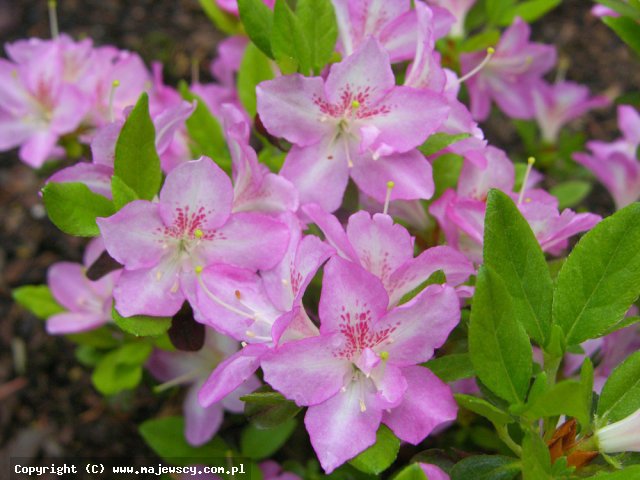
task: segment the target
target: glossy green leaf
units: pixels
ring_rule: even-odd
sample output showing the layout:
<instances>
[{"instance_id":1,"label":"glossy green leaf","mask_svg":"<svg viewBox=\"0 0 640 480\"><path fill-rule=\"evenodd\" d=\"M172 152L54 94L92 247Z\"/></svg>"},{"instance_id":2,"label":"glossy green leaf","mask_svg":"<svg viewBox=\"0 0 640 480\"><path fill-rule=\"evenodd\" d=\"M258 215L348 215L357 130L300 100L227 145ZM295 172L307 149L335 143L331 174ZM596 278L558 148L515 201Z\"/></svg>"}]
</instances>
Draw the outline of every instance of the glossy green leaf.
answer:
<instances>
[{"instance_id":1,"label":"glossy green leaf","mask_svg":"<svg viewBox=\"0 0 640 480\"><path fill-rule=\"evenodd\" d=\"M494 189L489 192L485 220L483 258L486 265L491 268L501 279L506 287L511 298L515 316L522 324L530 336L540 345L546 345L549 338L551 326L551 310L553 294L553 284L543 252L531 228L514 203L505 193Z\"/></svg>"},{"instance_id":2,"label":"glossy green leaf","mask_svg":"<svg viewBox=\"0 0 640 480\"><path fill-rule=\"evenodd\" d=\"M271 60L253 44L249 44L244 53L238 74L238 95L243 105L252 118L257 114L256 100L256 86L263 81L274 78L274 73Z\"/></svg>"},{"instance_id":3,"label":"glossy green leaf","mask_svg":"<svg viewBox=\"0 0 640 480\"><path fill-rule=\"evenodd\" d=\"M469 350L474 368L480 380L494 393L513 404L522 403L527 392L532 371L532 350L529 338L521 323L517 320L511 298L504 283L497 274L488 267L484 266L480 269L477 279L471 314L469 332Z\"/></svg>"},{"instance_id":4,"label":"glossy green leaf","mask_svg":"<svg viewBox=\"0 0 640 480\"><path fill-rule=\"evenodd\" d=\"M67 234L84 237L92 237L101 234L95 220L99 217L109 217L115 213L113 203L108 199L91 191L85 184L73 182L69 183L57 183L49 182L43 189L43 202L50 220L61 230Z\"/></svg>"},{"instance_id":5,"label":"glossy green leaf","mask_svg":"<svg viewBox=\"0 0 640 480\"><path fill-rule=\"evenodd\" d=\"M158 336L164 334L171 327L172 317L156 317L140 315L129 317L124 317L120 315L114 306L112 309L112 317L115 323L125 332L138 336Z\"/></svg>"},{"instance_id":6,"label":"glossy green leaf","mask_svg":"<svg viewBox=\"0 0 640 480\"><path fill-rule=\"evenodd\" d=\"M471 135L467 133L456 134L438 133L433 134L421 145L418 148L424 155L429 156L436 154L449 146L459 141L470 137Z\"/></svg>"},{"instance_id":7,"label":"glossy green leaf","mask_svg":"<svg viewBox=\"0 0 640 480\"><path fill-rule=\"evenodd\" d=\"M130 343L108 353L100 360L92 374L92 381L97 390L104 395L113 395L122 391L133 389L139 384L142 377L143 370L142 366L152 351L152 346L144 343Z\"/></svg>"},{"instance_id":8,"label":"glossy green leaf","mask_svg":"<svg viewBox=\"0 0 640 480\"><path fill-rule=\"evenodd\" d=\"M310 63L312 67L316 72L320 72L330 59L335 49L336 42L338 37L338 31L337 22L333 6L330 0L298 0L296 8L296 12L310 49Z\"/></svg>"},{"instance_id":9,"label":"glossy green leaf","mask_svg":"<svg viewBox=\"0 0 640 480\"><path fill-rule=\"evenodd\" d=\"M113 201L114 205L117 210L121 209L123 206L139 198L134 190L131 188L121 179L118 176L114 175L111 180L111 186Z\"/></svg>"},{"instance_id":10,"label":"glossy green leaf","mask_svg":"<svg viewBox=\"0 0 640 480\"><path fill-rule=\"evenodd\" d=\"M597 413L598 417L605 419L609 422L615 422L625 418L640 408L640 350L630 355L618 366L614 369L608 378L602 390L598 403Z\"/></svg>"},{"instance_id":11,"label":"glossy green leaf","mask_svg":"<svg viewBox=\"0 0 640 480\"><path fill-rule=\"evenodd\" d=\"M273 17L273 26L271 38L271 45L274 56L283 73L288 74L298 71L304 74L309 74L312 68L310 47L302 25L300 20L291 9L285 0L276 0Z\"/></svg>"},{"instance_id":12,"label":"glossy green leaf","mask_svg":"<svg viewBox=\"0 0 640 480\"><path fill-rule=\"evenodd\" d=\"M591 404L587 405L583 389L580 382L573 380L565 380L554 385L538 396L528 407L526 414L528 418L535 419L563 415L575 417L581 425L585 426L590 424L590 410Z\"/></svg>"},{"instance_id":13,"label":"glossy green leaf","mask_svg":"<svg viewBox=\"0 0 640 480\"><path fill-rule=\"evenodd\" d=\"M240 18L245 29L249 37L256 46L270 58L274 58L271 47L271 40L274 14L271 9L264 4L263 0L238 0L238 6Z\"/></svg>"},{"instance_id":14,"label":"glossy green leaf","mask_svg":"<svg viewBox=\"0 0 640 480\"><path fill-rule=\"evenodd\" d=\"M490 420L493 424L503 425L513 422L512 416L498 408L482 398L470 395L460 394L455 394L454 397L460 406Z\"/></svg>"},{"instance_id":15,"label":"glossy green leaf","mask_svg":"<svg viewBox=\"0 0 640 480\"><path fill-rule=\"evenodd\" d=\"M47 285L25 285L12 290L12 297L16 302L40 319L46 319L55 314L65 311L65 309L56 301Z\"/></svg>"},{"instance_id":16,"label":"glossy green leaf","mask_svg":"<svg viewBox=\"0 0 640 480\"><path fill-rule=\"evenodd\" d=\"M451 480L511 480L520 474L521 471L519 459L497 455L478 455L466 458L456 464L453 468L450 474Z\"/></svg>"},{"instance_id":17,"label":"glossy green leaf","mask_svg":"<svg viewBox=\"0 0 640 480\"><path fill-rule=\"evenodd\" d=\"M280 449L291 435L295 429L297 423L295 419L291 418L275 427L267 429L261 429L251 424L244 428L241 435L240 443L240 447L242 455L256 460L262 460L272 455Z\"/></svg>"},{"instance_id":18,"label":"glossy green leaf","mask_svg":"<svg viewBox=\"0 0 640 480\"><path fill-rule=\"evenodd\" d=\"M162 175L159 157L155 147L156 135L155 128L149 113L149 101L147 93L143 93L130 113L122 128L115 147L114 168L114 173L135 192L142 199L151 200L159 191L162 181Z\"/></svg>"},{"instance_id":19,"label":"glossy green leaf","mask_svg":"<svg viewBox=\"0 0 640 480\"><path fill-rule=\"evenodd\" d=\"M433 359L423 364L426 367L430 370L442 380L446 382L450 382L462 379L474 377L475 373L469 353L462 353L460 354L451 354Z\"/></svg>"},{"instance_id":20,"label":"glossy green leaf","mask_svg":"<svg viewBox=\"0 0 640 480\"><path fill-rule=\"evenodd\" d=\"M387 426L381 425L376 434L376 443L360 454L348 462L354 467L363 472L368 474L377 475L389 468L396 458L398 454L400 446L400 441L391 431Z\"/></svg>"},{"instance_id":21,"label":"glossy green leaf","mask_svg":"<svg viewBox=\"0 0 640 480\"><path fill-rule=\"evenodd\" d=\"M579 344L591 338L596 338L623 320L626 313L640 293L640 204L636 203L628 206L602 221L582 238L570 254L558 275L553 304L553 315L555 323L562 327L568 345Z\"/></svg>"}]
</instances>

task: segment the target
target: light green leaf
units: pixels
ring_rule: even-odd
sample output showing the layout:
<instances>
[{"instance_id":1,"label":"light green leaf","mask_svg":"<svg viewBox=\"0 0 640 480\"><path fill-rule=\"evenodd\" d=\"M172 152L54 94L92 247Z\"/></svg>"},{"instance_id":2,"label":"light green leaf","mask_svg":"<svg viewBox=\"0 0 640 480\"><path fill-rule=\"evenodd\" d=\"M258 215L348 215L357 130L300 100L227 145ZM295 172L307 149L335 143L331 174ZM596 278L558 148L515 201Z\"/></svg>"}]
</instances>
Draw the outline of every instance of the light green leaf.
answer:
<instances>
[{"instance_id":1,"label":"light green leaf","mask_svg":"<svg viewBox=\"0 0 640 480\"><path fill-rule=\"evenodd\" d=\"M114 175L111 180L111 186L113 201L116 209L119 210L125 205L139 198L134 190L131 188L121 179L118 176Z\"/></svg>"},{"instance_id":2,"label":"light green leaf","mask_svg":"<svg viewBox=\"0 0 640 480\"><path fill-rule=\"evenodd\" d=\"M553 294L553 284L544 255L536 238L529 225L511 199L503 192L494 189L489 192L485 221L483 257L485 264L493 270L501 279L506 287L511 298L515 316L522 324L530 336L540 345L545 346L549 338L551 326L551 310Z\"/></svg>"},{"instance_id":3,"label":"light green leaf","mask_svg":"<svg viewBox=\"0 0 640 480\"><path fill-rule=\"evenodd\" d=\"M488 29L490 30L485 30L463 41L459 48L460 52L474 52L496 46L500 39L500 31L497 29Z\"/></svg>"},{"instance_id":4,"label":"light green leaf","mask_svg":"<svg viewBox=\"0 0 640 480\"><path fill-rule=\"evenodd\" d=\"M271 38L271 45L274 56L283 73L288 74L298 71L304 74L309 74L312 70L310 47L302 27L300 20L291 9L285 0L276 0L273 17L273 26Z\"/></svg>"},{"instance_id":5,"label":"light green leaf","mask_svg":"<svg viewBox=\"0 0 640 480\"><path fill-rule=\"evenodd\" d=\"M640 350L630 355L617 367L613 371L608 378L602 390L598 403L597 413L598 417L605 419L610 423L615 422L627 417L640 408Z\"/></svg>"},{"instance_id":6,"label":"light green leaf","mask_svg":"<svg viewBox=\"0 0 640 480\"><path fill-rule=\"evenodd\" d=\"M238 74L238 95L243 105L252 118L257 114L256 100L256 86L263 81L269 80L275 77L269 58L263 53L253 44L249 44L244 53Z\"/></svg>"},{"instance_id":7,"label":"light green leaf","mask_svg":"<svg viewBox=\"0 0 640 480\"><path fill-rule=\"evenodd\" d=\"M483 399L479 397L462 394L455 394L454 396L456 400L461 407L471 411L490 420L493 424L503 425L513 422L512 417L507 413Z\"/></svg>"},{"instance_id":8,"label":"light green leaf","mask_svg":"<svg viewBox=\"0 0 640 480\"><path fill-rule=\"evenodd\" d=\"M105 355L100 360L92 374L92 381L96 389L104 395L113 395L124 390L134 389L140 382L143 370L142 366L152 351L152 346L148 344L135 342L125 345L116 350L110 352Z\"/></svg>"},{"instance_id":9,"label":"light green leaf","mask_svg":"<svg viewBox=\"0 0 640 480\"><path fill-rule=\"evenodd\" d=\"M400 441L391 431L387 426L381 425L376 434L376 443L360 454L348 462L354 467L363 472L368 474L377 475L389 468L396 458L398 454L400 446Z\"/></svg>"},{"instance_id":10,"label":"light green leaf","mask_svg":"<svg viewBox=\"0 0 640 480\"><path fill-rule=\"evenodd\" d=\"M66 310L56 301L47 285L26 285L12 290L12 297L16 302L40 319L46 319L53 315Z\"/></svg>"},{"instance_id":11,"label":"light green leaf","mask_svg":"<svg viewBox=\"0 0 640 480\"><path fill-rule=\"evenodd\" d=\"M462 379L474 377L475 373L469 353L462 353L460 354L451 354L442 356L431 360L423 364L444 382L450 382Z\"/></svg>"},{"instance_id":12,"label":"light green leaf","mask_svg":"<svg viewBox=\"0 0 640 480\"><path fill-rule=\"evenodd\" d=\"M114 173L135 192L142 199L151 200L159 191L162 181L162 175L159 158L155 144L156 139L155 128L149 113L149 102L147 93L143 93L124 123L115 147L114 168Z\"/></svg>"},{"instance_id":13,"label":"light green leaf","mask_svg":"<svg viewBox=\"0 0 640 480\"><path fill-rule=\"evenodd\" d=\"M430 275L426 280L410 291L403 295L401 299L398 301L398 305L402 305L409 302L424 290L427 286L437 284L441 285L446 283L446 277L443 270L437 270Z\"/></svg>"},{"instance_id":14,"label":"light green leaf","mask_svg":"<svg viewBox=\"0 0 640 480\"><path fill-rule=\"evenodd\" d=\"M596 338L623 320L626 313L640 293L640 204L636 203L628 206L602 221L581 239L569 256L558 275L553 304L553 315L555 323L561 326L565 333L566 343L572 345L581 343L591 338Z\"/></svg>"},{"instance_id":15,"label":"light green leaf","mask_svg":"<svg viewBox=\"0 0 640 480\"><path fill-rule=\"evenodd\" d=\"M406 467L394 476L392 480L428 480L426 475L420 466L420 465L414 463Z\"/></svg>"},{"instance_id":16,"label":"light green leaf","mask_svg":"<svg viewBox=\"0 0 640 480\"><path fill-rule=\"evenodd\" d=\"M50 219L58 228L67 234L84 237L92 237L101 234L95 220L99 217L108 217L114 214L115 210L112 202L103 196L94 193L84 184L75 182L67 183L57 183L49 182L43 189L43 200L45 208Z\"/></svg>"},{"instance_id":17,"label":"light green leaf","mask_svg":"<svg viewBox=\"0 0 640 480\"><path fill-rule=\"evenodd\" d=\"M541 437L531 432L526 432L522 446L522 466L523 480L553 480L550 454L549 449Z\"/></svg>"},{"instance_id":18,"label":"light green leaf","mask_svg":"<svg viewBox=\"0 0 640 480\"><path fill-rule=\"evenodd\" d=\"M268 429L260 429L251 424L244 428L241 435L240 443L240 447L242 455L256 460L262 460L272 455L280 449L291 435L295 429L297 423L295 419L291 418L275 427Z\"/></svg>"},{"instance_id":19,"label":"light green leaf","mask_svg":"<svg viewBox=\"0 0 640 480\"><path fill-rule=\"evenodd\" d=\"M337 22L333 6L330 0L298 0L296 8L296 14L299 18L302 29L307 39L310 51L310 63L316 72L320 72L330 59L334 51L338 35L338 31Z\"/></svg>"},{"instance_id":20,"label":"light green leaf","mask_svg":"<svg viewBox=\"0 0 640 480\"><path fill-rule=\"evenodd\" d=\"M271 47L271 40L274 14L271 9L264 4L263 0L238 0L238 5L240 18L248 35L252 42L270 58L274 58Z\"/></svg>"},{"instance_id":21,"label":"light green leaf","mask_svg":"<svg viewBox=\"0 0 640 480\"><path fill-rule=\"evenodd\" d=\"M302 410L295 403L285 398L282 394L273 391L267 386L263 386L252 393L239 398L246 403L244 413L257 428L267 429L275 427L295 417Z\"/></svg>"},{"instance_id":22,"label":"light green leaf","mask_svg":"<svg viewBox=\"0 0 640 480\"><path fill-rule=\"evenodd\" d=\"M584 200L584 199L590 192L592 188L591 183L578 180L568 181L557 185L550 189L550 193L556 197L559 203L558 206L559 210L574 207Z\"/></svg>"},{"instance_id":23,"label":"light green leaf","mask_svg":"<svg viewBox=\"0 0 640 480\"><path fill-rule=\"evenodd\" d=\"M434 198L438 198L449 188L455 188L462 168L463 160L461 156L453 154L445 154L435 159L432 163L435 188Z\"/></svg>"},{"instance_id":24,"label":"light green leaf","mask_svg":"<svg viewBox=\"0 0 640 480\"><path fill-rule=\"evenodd\" d=\"M114 306L112 309L112 317L115 323L125 332L138 336L158 336L163 334L171 327L172 319L171 317L156 317L140 315L129 317L124 317L120 315Z\"/></svg>"},{"instance_id":25,"label":"light green leaf","mask_svg":"<svg viewBox=\"0 0 640 480\"><path fill-rule=\"evenodd\" d=\"M440 133L433 134L421 145L418 148L424 155L429 156L436 154L449 146L459 141L470 137L471 135L467 133L454 134Z\"/></svg>"},{"instance_id":26,"label":"light green leaf","mask_svg":"<svg viewBox=\"0 0 640 480\"><path fill-rule=\"evenodd\" d=\"M586 398L584 391L580 382L573 380L565 380L554 385L537 397L528 408L525 414L533 420L546 417L558 416L564 414L576 418L582 426L587 426L590 422L590 409L591 405L586 405Z\"/></svg>"},{"instance_id":27,"label":"light green leaf","mask_svg":"<svg viewBox=\"0 0 640 480\"><path fill-rule=\"evenodd\" d=\"M214 0L199 0L200 5L212 22L216 25L218 29L227 34L232 35L239 33L240 29L240 26L237 18L219 8Z\"/></svg>"},{"instance_id":28,"label":"light green leaf","mask_svg":"<svg viewBox=\"0 0 640 480\"><path fill-rule=\"evenodd\" d=\"M500 24L504 26L510 25L516 17L521 17L526 23L531 23L537 20L561 4L562 0L527 0L516 5L504 16L501 19Z\"/></svg>"},{"instance_id":29,"label":"light green leaf","mask_svg":"<svg viewBox=\"0 0 640 480\"><path fill-rule=\"evenodd\" d=\"M500 277L489 267L484 266L480 269L477 279L471 314L469 332L469 350L474 368L480 380L494 393L513 404L522 403L527 392L532 371L532 348L524 327L515 317L515 311L507 289Z\"/></svg>"}]
</instances>

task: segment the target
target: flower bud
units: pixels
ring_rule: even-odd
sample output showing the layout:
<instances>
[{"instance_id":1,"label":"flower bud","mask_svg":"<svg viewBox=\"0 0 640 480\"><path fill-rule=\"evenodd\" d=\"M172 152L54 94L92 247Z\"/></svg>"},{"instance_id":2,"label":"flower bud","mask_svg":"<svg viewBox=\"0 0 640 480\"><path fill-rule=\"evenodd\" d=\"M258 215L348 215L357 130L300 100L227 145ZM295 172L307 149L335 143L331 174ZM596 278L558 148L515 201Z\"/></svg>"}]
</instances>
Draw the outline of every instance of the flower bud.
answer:
<instances>
[{"instance_id":1,"label":"flower bud","mask_svg":"<svg viewBox=\"0 0 640 480\"><path fill-rule=\"evenodd\" d=\"M609 453L631 451L640 451L640 409L629 416L617 422L608 425L596 431L595 435L597 439L599 450L604 453Z\"/></svg>"}]
</instances>

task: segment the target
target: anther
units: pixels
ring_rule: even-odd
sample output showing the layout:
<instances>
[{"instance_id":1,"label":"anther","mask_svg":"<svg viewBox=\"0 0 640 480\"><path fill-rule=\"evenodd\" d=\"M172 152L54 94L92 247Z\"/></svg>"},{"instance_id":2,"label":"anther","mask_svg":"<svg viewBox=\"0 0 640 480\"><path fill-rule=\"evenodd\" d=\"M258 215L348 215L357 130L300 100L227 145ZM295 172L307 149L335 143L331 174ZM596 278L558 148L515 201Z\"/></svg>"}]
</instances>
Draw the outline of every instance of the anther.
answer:
<instances>
[{"instance_id":1,"label":"anther","mask_svg":"<svg viewBox=\"0 0 640 480\"><path fill-rule=\"evenodd\" d=\"M495 49L492 47L488 47L486 51L486 56L476 67L459 79L459 83L462 83L472 77L483 69L485 66L491 59L495 53Z\"/></svg>"},{"instance_id":2,"label":"anther","mask_svg":"<svg viewBox=\"0 0 640 480\"><path fill-rule=\"evenodd\" d=\"M241 298L241 292L239 290L235 290L234 294L237 299L240 300Z\"/></svg>"},{"instance_id":3,"label":"anther","mask_svg":"<svg viewBox=\"0 0 640 480\"><path fill-rule=\"evenodd\" d=\"M395 187L395 183L392 181L388 181L387 184L387 188L386 195L384 203L383 212L383 214L387 215L391 198L391 194L394 187Z\"/></svg>"},{"instance_id":4,"label":"anther","mask_svg":"<svg viewBox=\"0 0 640 480\"><path fill-rule=\"evenodd\" d=\"M359 101L355 100L353 100L351 104L352 109L358 109L361 105Z\"/></svg>"},{"instance_id":5,"label":"anther","mask_svg":"<svg viewBox=\"0 0 640 480\"><path fill-rule=\"evenodd\" d=\"M197 275L201 274L204 268L200 265L197 265L194 270Z\"/></svg>"},{"instance_id":6,"label":"anther","mask_svg":"<svg viewBox=\"0 0 640 480\"><path fill-rule=\"evenodd\" d=\"M204 232L200 229L196 229L194 232L194 236L196 239L200 239L203 238L204 234Z\"/></svg>"},{"instance_id":7,"label":"anther","mask_svg":"<svg viewBox=\"0 0 640 480\"><path fill-rule=\"evenodd\" d=\"M114 121L114 105L115 93L116 89L120 86L120 81L115 79L112 83L112 85L109 96L108 111L110 123Z\"/></svg>"},{"instance_id":8,"label":"anther","mask_svg":"<svg viewBox=\"0 0 640 480\"><path fill-rule=\"evenodd\" d=\"M384 361L388 359L389 357L389 352L385 351L381 351L379 355L380 359Z\"/></svg>"},{"instance_id":9,"label":"anther","mask_svg":"<svg viewBox=\"0 0 640 480\"><path fill-rule=\"evenodd\" d=\"M518 199L518 206L522 203L524 199L524 195L529 176L531 172L533 166L535 162L535 157L529 157L527 162L527 166L520 191Z\"/></svg>"}]
</instances>

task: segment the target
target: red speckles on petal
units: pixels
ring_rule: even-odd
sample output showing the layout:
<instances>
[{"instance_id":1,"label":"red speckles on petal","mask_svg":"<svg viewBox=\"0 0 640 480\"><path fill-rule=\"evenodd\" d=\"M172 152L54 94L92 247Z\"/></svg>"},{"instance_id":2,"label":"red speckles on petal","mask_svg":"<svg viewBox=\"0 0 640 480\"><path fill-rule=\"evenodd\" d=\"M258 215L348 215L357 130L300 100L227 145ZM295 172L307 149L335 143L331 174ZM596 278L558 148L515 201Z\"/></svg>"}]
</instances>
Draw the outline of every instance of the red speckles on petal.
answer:
<instances>
[{"instance_id":1,"label":"red speckles on petal","mask_svg":"<svg viewBox=\"0 0 640 480\"><path fill-rule=\"evenodd\" d=\"M390 106L384 104L371 106L367 104L373 91L372 87L366 87L354 92L348 83L343 89L341 93L339 102L334 104L328 102L320 97L314 96L313 101L324 115L336 118L347 117L352 117L356 119L362 119L374 116L388 114L391 110ZM353 107L355 102L358 107Z\"/></svg>"},{"instance_id":2,"label":"red speckles on petal","mask_svg":"<svg viewBox=\"0 0 640 480\"><path fill-rule=\"evenodd\" d=\"M163 235L174 238L182 238L211 240L220 236L216 231L202 228L205 220L212 212L207 210L203 207L199 207L196 212L191 212L189 206L175 208L176 214L173 224L169 226L165 226L162 232ZM198 230L198 235L195 234Z\"/></svg>"},{"instance_id":3,"label":"red speckles on petal","mask_svg":"<svg viewBox=\"0 0 640 480\"><path fill-rule=\"evenodd\" d=\"M397 329L396 325L377 331L372 330L372 323L371 312L364 304L361 311L353 312L349 312L343 305L339 330L343 334L346 341L342 348L333 353L337 357L352 359L358 354L367 348L372 348L388 340L390 335Z\"/></svg>"}]
</instances>

